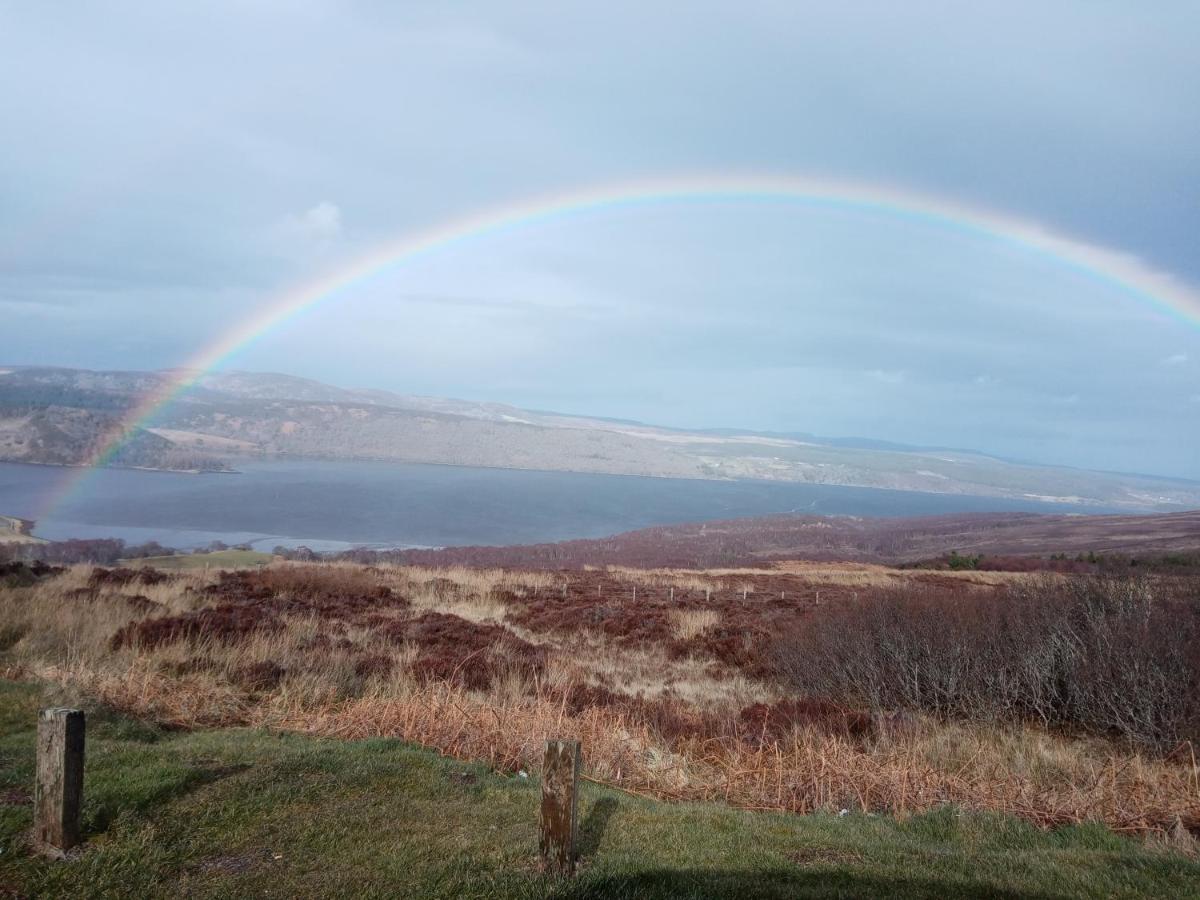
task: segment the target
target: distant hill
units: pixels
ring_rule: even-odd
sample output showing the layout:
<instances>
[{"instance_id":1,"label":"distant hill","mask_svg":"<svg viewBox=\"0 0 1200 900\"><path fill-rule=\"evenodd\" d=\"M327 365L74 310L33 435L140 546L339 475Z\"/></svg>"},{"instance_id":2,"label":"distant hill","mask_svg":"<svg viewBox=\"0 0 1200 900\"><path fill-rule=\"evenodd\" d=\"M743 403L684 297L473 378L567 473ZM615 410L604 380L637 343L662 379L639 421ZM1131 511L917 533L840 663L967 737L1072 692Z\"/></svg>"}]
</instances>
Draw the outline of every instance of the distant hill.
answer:
<instances>
[{"instance_id":1,"label":"distant hill","mask_svg":"<svg viewBox=\"0 0 1200 900\"><path fill-rule=\"evenodd\" d=\"M707 479L761 479L993 497L1076 505L1091 510L1168 511L1200 507L1200 482L1016 463L972 451L907 447L862 439L767 434L728 430L688 431L624 421L528 410L502 404L406 395L380 390L342 388L288 375L234 372L203 375L195 386L131 435L110 463L117 465L190 470L228 467L241 458L265 456L374 460ZM0 460L67 465L83 464L147 393L164 385L172 372L98 372L58 368L11 367L0 370Z\"/></svg>"},{"instance_id":2,"label":"distant hill","mask_svg":"<svg viewBox=\"0 0 1200 900\"><path fill-rule=\"evenodd\" d=\"M1189 554L1200 562L1200 510L1173 514L1090 516L1023 513L981 513L903 518L830 517L783 515L654 527L602 538L502 547L454 547L441 549L370 552L351 551L348 556L430 566L463 565L493 567L564 569L594 566L675 567L705 569L735 566L752 566L780 560L828 560L899 564L940 557L950 553L1007 557L1092 554L1154 556Z\"/></svg>"}]
</instances>

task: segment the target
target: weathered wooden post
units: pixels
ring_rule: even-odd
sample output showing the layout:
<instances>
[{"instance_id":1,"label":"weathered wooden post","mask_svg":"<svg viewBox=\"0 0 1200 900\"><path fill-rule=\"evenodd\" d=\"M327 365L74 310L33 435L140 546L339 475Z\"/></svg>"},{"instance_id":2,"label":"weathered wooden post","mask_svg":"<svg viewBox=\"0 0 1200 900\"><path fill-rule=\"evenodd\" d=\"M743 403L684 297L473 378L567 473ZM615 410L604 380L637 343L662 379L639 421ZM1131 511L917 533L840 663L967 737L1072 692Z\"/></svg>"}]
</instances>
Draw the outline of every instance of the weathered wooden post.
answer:
<instances>
[{"instance_id":1,"label":"weathered wooden post","mask_svg":"<svg viewBox=\"0 0 1200 900\"><path fill-rule=\"evenodd\" d=\"M546 740L542 783L540 848L544 869L566 875L573 875L576 859L577 817L577 790L581 756L580 742L572 740Z\"/></svg>"},{"instance_id":2,"label":"weathered wooden post","mask_svg":"<svg viewBox=\"0 0 1200 900\"><path fill-rule=\"evenodd\" d=\"M34 841L40 851L48 855L58 856L73 848L81 841L80 818L84 769L85 715L82 709L48 708L40 712L38 722L34 822Z\"/></svg>"}]
</instances>

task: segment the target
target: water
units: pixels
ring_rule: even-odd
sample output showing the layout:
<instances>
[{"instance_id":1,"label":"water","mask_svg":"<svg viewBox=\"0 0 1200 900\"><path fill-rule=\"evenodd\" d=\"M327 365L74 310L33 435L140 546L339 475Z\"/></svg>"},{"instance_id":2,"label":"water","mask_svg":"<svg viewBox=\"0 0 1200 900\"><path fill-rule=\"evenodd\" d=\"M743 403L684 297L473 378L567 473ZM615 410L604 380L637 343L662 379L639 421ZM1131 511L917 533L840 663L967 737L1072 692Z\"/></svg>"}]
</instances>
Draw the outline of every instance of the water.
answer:
<instances>
[{"instance_id":1,"label":"water","mask_svg":"<svg viewBox=\"0 0 1200 900\"><path fill-rule=\"evenodd\" d=\"M753 481L727 482L351 461L272 461L241 464L242 473L197 475L112 469L93 472L49 514L42 513L67 479L78 477L78 470L0 462L0 513L39 520L35 533L49 539L117 537L134 544L154 539L168 546L190 549L218 539L230 544L247 542L264 549L304 544L318 550L356 546L398 547L525 543L602 536L653 525L788 512L874 516L923 515L979 511L1103 511L1041 503L957 495L941 495L862 488Z\"/></svg>"}]
</instances>

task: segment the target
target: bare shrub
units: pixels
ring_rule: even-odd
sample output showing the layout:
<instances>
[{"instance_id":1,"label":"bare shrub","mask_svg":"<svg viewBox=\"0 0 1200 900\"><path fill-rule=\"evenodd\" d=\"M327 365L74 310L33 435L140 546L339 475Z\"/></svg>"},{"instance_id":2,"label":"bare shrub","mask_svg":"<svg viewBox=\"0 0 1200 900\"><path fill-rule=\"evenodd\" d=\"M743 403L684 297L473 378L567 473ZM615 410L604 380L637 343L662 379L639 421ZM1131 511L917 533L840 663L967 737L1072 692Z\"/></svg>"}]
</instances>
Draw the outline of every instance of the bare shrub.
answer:
<instances>
[{"instance_id":1,"label":"bare shrub","mask_svg":"<svg viewBox=\"0 0 1200 900\"><path fill-rule=\"evenodd\" d=\"M947 589L906 587L873 591L857 600L820 609L807 624L778 642L779 669L794 689L840 702L865 703L876 709L906 708L977 719L1036 719L1043 723L1077 727L1162 750L1200 736L1200 604L1185 583L1151 578L1047 578L1014 583L1003 590L972 596Z\"/></svg>"}]
</instances>

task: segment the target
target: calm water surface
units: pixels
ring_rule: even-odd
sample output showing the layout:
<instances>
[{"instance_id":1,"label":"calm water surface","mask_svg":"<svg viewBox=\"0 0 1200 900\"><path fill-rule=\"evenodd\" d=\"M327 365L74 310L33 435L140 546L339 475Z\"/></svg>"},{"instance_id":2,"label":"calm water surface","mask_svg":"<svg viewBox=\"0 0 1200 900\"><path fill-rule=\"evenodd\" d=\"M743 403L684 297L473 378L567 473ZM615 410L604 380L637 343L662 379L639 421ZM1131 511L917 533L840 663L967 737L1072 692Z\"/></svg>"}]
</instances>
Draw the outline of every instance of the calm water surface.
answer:
<instances>
[{"instance_id":1,"label":"calm water surface","mask_svg":"<svg viewBox=\"0 0 1200 900\"><path fill-rule=\"evenodd\" d=\"M319 550L353 546L430 546L525 543L601 536L652 525L787 512L881 516L938 514L971 511L1084 511L1077 507L976 497L753 481L728 482L347 461L273 461L240 464L240 475L198 475L107 469L90 473L57 504L51 502L80 471L53 467L0 463L0 513L38 520L37 534L48 539L118 537L133 543L151 540L186 549L219 539L229 543L250 542L261 548L305 544Z\"/></svg>"}]
</instances>

